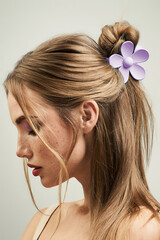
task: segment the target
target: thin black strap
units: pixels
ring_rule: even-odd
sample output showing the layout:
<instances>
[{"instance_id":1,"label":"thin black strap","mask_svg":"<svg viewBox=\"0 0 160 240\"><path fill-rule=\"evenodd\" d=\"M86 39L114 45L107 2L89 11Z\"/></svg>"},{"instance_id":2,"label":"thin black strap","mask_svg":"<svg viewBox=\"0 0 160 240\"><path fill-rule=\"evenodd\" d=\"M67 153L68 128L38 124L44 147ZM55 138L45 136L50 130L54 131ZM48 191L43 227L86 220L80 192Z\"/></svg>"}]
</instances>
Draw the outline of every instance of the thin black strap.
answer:
<instances>
[{"instance_id":1,"label":"thin black strap","mask_svg":"<svg viewBox=\"0 0 160 240\"><path fill-rule=\"evenodd\" d=\"M50 219L57 209L58 209L59 205L58 205L51 214L45 224L37 239L38 240L39 240L40 237L45 228L48 223Z\"/></svg>"}]
</instances>

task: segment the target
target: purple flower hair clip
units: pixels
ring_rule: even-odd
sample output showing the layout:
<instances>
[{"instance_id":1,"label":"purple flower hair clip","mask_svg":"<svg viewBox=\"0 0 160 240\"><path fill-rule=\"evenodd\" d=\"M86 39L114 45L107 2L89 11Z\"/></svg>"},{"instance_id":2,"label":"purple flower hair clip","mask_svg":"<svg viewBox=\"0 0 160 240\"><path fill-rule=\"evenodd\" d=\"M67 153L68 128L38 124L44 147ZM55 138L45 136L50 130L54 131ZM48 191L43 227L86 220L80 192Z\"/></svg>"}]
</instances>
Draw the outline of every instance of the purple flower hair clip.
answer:
<instances>
[{"instance_id":1,"label":"purple flower hair clip","mask_svg":"<svg viewBox=\"0 0 160 240\"><path fill-rule=\"evenodd\" d=\"M145 71L144 68L137 64L139 63L147 61L149 57L149 52L144 49L139 49L134 51L134 44L130 41L125 41L121 46L121 50L120 48L121 54L122 55L116 54L111 55L108 59L107 57L106 61L114 68L119 68L120 71L124 78L124 82L126 83L127 82L129 77L129 72L135 80L140 80L144 79L145 75Z\"/></svg>"}]
</instances>

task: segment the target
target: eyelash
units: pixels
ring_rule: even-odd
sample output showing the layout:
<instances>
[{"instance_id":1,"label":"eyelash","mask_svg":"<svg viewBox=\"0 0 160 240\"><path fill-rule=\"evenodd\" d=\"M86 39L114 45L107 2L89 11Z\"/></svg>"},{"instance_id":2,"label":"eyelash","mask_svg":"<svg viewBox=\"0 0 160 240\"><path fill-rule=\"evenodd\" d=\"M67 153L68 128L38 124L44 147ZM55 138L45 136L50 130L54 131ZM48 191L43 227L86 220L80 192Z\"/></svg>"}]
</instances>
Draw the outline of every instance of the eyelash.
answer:
<instances>
[{"instance_id":1,"label":"eyelash","mask_svg":"<svg viewBox=\"0 0 160 240\"><path fill-rule=\"evenodd\" d=\"M36 136L36 134L34 130L32 130L28 132L28 135ZM36 127L37 131L40 131L40 125L37 124L35 127Z\"/></svg>"},{"instance_id":2,"label":"eyelash","mask_svg":"<svg viewBox=\"0 0 160 240\"><path fill-rule=\"evenodd\" d=\"M36 133L32 130L28 132L28 135L36 136Z\"/></svg>"}]
</instances>

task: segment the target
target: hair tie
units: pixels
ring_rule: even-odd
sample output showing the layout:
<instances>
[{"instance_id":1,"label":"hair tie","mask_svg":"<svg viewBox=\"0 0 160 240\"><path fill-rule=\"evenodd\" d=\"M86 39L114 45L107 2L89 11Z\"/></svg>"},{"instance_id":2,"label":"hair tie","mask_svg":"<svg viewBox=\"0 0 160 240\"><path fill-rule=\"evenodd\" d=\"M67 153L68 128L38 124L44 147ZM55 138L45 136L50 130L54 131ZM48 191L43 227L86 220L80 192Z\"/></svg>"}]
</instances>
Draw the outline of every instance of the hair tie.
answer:
<instances>
[{"instance_id":1,"label":"hair tie","mask_svg":"<svg viewBox=\"0 0 160 240\"><path fill-rule=\"evenodd\" d=\"M144 62L148 60L149 56L149 52L144 49L141 49L141 48L137 46L134 52L134 45L131 41L127 41L122 44L120 50L121 52L121 56L120 54L115 54L111 55L108 59L107 57L106 60L113 68L119 68L120 71L123 76L124 80L124 84L125 83L128 81L129 77L129 72L135 80L140 80L144 79L145 75L145 71L143 67L141 67L138 63Z\"/></svg>"}]
</instances>

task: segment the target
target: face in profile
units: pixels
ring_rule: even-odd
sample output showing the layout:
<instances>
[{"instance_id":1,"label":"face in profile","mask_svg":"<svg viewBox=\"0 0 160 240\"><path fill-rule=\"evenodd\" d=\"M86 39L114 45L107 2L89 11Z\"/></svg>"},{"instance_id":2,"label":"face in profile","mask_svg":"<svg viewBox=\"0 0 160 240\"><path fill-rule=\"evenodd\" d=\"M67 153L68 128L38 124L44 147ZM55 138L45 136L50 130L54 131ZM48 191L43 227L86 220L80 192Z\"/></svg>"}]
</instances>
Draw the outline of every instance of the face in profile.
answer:
<instances>
[{"instance_id":1,"label":"face in profile","mask_svg":"<svg viewBox=\"0 0 160 240\"><path fill-rule=\"evenodd\" d=\"M9 91L8 98L8 103L11 120L16 127L18 132L17 149L16 155L20 158L28 158L28 166L32 167L33 176L39 176L41 180L42 185L46 187L51 187L57 185L59 181L59 177L60 165L59 161L53 154L44 144L40 139L35 133L31 127L26 119L22 110L12 94ZM65 123L59 115L58 111L54 107L47 104L40 97L37 93L29 89L27 89L26 93L28 98L30 98L37 103L36 109L36 113L40 113L43 117L43 121L35 114L31 114L31 117L36 119L38 123L37 130L40 135L52 149L53 149L64 159L67 155L70 149L72 142L73 133L72 128ZM78 136L76 144L71 155L67 164L67 169L70 177L76 177L78 178L81 173L82 175L85 168L86 168L85 163L86 165L86 143L83 132L79 126ZM72 113L76 119L78 125L79 114L76 108Z\"/></svg>"}]
</instances>

